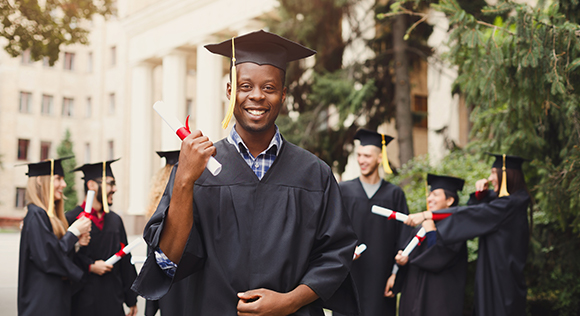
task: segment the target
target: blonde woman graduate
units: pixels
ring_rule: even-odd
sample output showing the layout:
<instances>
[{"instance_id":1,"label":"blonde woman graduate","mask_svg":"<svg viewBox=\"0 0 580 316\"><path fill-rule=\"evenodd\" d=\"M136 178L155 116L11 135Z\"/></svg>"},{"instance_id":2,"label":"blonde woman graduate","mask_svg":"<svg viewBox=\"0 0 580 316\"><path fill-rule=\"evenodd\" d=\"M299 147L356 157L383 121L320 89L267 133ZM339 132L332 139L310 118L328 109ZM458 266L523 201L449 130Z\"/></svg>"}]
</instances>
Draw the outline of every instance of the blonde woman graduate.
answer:
<instances>
[{"instance_id":1,"label":"blonde woman graduate","mask_svg":"<svg viewBox=\"0 0 580 316\"><path fill-rule=\"evenodd\" d=\"M27 213L23 221L20 244L18 287L18 315L22 316L33 315L52 315L56 316L69 315L71 306L71 282L79 281L84 272L74 264L72 258L75 251L75 245L88 245L90 238L90 219L84 218L77 220L69 226L65 218L63 208L64 202L63 190L66 186L61 160L66 158L28 164L28 182L26 192Z\"/></svg>"}]
</instances>

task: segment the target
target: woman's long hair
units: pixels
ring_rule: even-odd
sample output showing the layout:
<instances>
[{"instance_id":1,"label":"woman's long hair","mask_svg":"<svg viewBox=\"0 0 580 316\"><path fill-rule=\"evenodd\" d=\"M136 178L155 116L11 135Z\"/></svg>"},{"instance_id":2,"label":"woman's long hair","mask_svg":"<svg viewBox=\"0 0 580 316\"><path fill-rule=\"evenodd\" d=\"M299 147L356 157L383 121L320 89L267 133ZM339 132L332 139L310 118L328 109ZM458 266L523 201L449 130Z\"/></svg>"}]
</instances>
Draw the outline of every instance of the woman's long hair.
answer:
<instances>
[{"instance_id":1,"label":"woman's long hair","mask_svg":"<svg viewBox=\"0 0 580 316\"><path fill-rule=\"evenodd\" d=\"M25 198L26 201L26 205L33 204L47 211L49 202L51 176L49 175L30 177L28 180ZM64 214L64 199L54 201L55 216L49 217L54 233L58 239L62 238L68 228L68 223Z\"/></svg>"},{"instance_id":2,"label":"woman's long hair","mask_svg":"<svg viewBox=\"0 0 580 316\"><path fill-rule=\"evenodd\" d=\"M508 193L512 194L520 190L525 190L528 194L530 198L529 213L529 226L530 236L532 235L533 225L533 210L534 200L527 187L524 175L521 170L513 169L506 169L507 185L507 189ZM498 169L497 173L498 183L501 184L502 182L502 170Z\"/></svg>"},{"instance_id":3,"label":"woman's long hair","mask_svg":"<svg viewBox=\"0 0 580 316\"><path fill-rule=\"evenodd\" d=\"M149 201L146 214L146 217L149 218L153 215L156 210L159 203L162 197L169 179L172 169L174 165L166 164L164 167L157 171L152 180L152 184L149 196Z\"/></svg>"}]
</instances>

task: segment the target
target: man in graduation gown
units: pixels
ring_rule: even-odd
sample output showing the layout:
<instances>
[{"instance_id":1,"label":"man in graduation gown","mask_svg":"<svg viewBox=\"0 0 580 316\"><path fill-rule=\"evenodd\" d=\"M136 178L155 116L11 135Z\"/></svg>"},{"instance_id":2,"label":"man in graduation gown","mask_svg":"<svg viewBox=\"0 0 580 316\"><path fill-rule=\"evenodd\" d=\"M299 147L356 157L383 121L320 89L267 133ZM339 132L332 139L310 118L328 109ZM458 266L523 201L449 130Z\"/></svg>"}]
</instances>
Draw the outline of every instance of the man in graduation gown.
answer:
<instances>
[{"instance_id":1,"label":"man in graduation gown","mask_svg":"<svg viewBox=\"0 0 580 316\"><path fill-rule=\"evenodd\" d=\"M495 193L487 196L497 197L489 202L432 212L428 211L415 214L407 220L410 225L420 223L422 217L429 219L441 213L451 215L437 223L437 238L447 245L479 237L479 244L475 283L475 316L507 316L526 315L526 285L523 271L526 262L529 239L527 209L530 201L521 167L524 159L516 156L495 155L496 159L489 178L476 182L476 191L486 191L489 183L493 185ZM486 193L477 193L481 198Z\"/></svg>"},{"instance_id":2,"label":"man in graduation gown","mask_svg":"<svg viewBox=\"0 0 580 316\"><path fill-rule=\"evenodd\" d=\"M354 137L360 140L360 144L357 149L357 160L361 169L361 177L340 183L340 187L345 205L360 243L367 244L367 249L353 263L351 272L355 281L360 298L362 315L396 315L396 302L393 290L395 275L392 270L395 264L394 258L398 250L402 248L411 229L399 222L371 213L372 206L377 205L406 214L408 210L405 195L401 188L380 178L379 173L379 167L382 161L384 168L390 171L385 151L381 152L382 147L386 145L394 138L361 128Z\"/></svg>"},{"instance_id":3,"label":"man in graduation gown","mask_svg":"<svg viewBox=\"0 0 580 316\"><path fill-rule=\"evenodd\" d=\"M337 183L329 167L317 157L283 139L274 123L286 96L284 78L286 63L312 55L314 51L271 33L259 31L205 47L212 52L233 58L232 83L227 84L227 93L236 123L228 137L213 145L199 130L184 138L178 163L172 172L168 185L156 212L145 228L144 237L152 250L132 288L147 299L159 299L178 281L190 274L187 315L323 315L321 305L339 309L351 315L358 315L357 296L348 274L357 240L343 207ZM203 168L213 153L222 165L222 171L215 177Z\"/></svg>"},{"instance_id":4,"label":"man in graduation gown","mask_svg":"<svg viewBox=\"0 0 580 316\"><path fill-rule=\"evenodd\" d=\"M464 293L467 268L467 247L464 241L453 244L445 245L437 239L435 221L426 219L421 225L414 229L407 240L407 244L413 239L420 229L424 228L426 232L425 239L411 253L408 257L399 252L395 258L406 274L405 281L402 286L399 310L399 316L463 316ZM458 205L459 199L457 192L463 190L464 180L453 177L428 174L427 180L431 191L427 199L429 210L434 211L444 209Z\"/></svg>"},{"instance_id":5,"label":"man in graduation gown","mask_svg":"<svg viewBox=\"0 0 580 316\"><path fill-rule=\"evenodd\" d=\"M113 266L104 262L128 244L124 225L120 216L108 209L112 203L113 195L116 191L115 179L110 164L116 160L92 164L86 164L73 170L84 172L85 192L93 189L96 193L92 206L91 219L93 223L91 231L91 243L86 247L82 247L76 255L76 260L79 266L85 271L85 275L80 285L80 290L72 296L72 315L95 316L108 315L125 315L123 302L129 307L130 311L128 315L134 316L137 312L137 294L129 288L137 276L136 270L131 262L130 255L124 257ZM84 212L86 200L81 205L66 213L66 218L70 224ZM104 169L106 176L102 178Z\"/></svg>"}]
</instances>

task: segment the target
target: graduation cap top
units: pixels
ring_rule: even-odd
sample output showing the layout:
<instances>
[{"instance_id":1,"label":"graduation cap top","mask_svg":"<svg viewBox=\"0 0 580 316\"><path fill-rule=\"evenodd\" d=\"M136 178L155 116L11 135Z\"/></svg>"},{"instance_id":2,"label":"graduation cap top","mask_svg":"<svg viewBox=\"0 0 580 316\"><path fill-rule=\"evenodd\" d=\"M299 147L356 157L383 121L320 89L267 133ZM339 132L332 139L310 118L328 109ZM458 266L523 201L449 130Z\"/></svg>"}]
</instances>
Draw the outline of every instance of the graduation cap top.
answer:
<instances>
[{"instance_id":1,"label":"graduation cap top","mask_svg":"<svg viewBox=\"0 0 580 316\"><path fill-rule=\"evenodd\" d=\"M453 192L462 191L464 184L464 180L459 178L447 176L443 176L432 174L427 174L427 182L430 186L431 191L438 189L442 189L447 190Z\"/></svg>"},{"instance_id":2,"label":"graduation cap top","mask_svg":"<svg viewBox=\"0 0 580 316\"><path fill-rule=\"evenodd\" d=\"M394 138L390 136L365 129L360 129L355 133L354 139L359 139L362 146L372 145L377 147L382 150L382 159L384 171L389 174L393 173L389 165L388 160L386 148L387 144L391 142Z\"/></svg>"},{"instance_id":3,"label":"graduation cap top","mask_svg":"<svg viewBox=\"0 0 580 316\"><path fill-rule=\"evenodd\" d=\"M505 155L505 165L506 169L509 169L522 170L522 165L524 161L528 161L526 159L516 156ZM496 158L492 166L492 168L502 169L503 163L503 155L499 154L487 153L485 153Z\"/></svg>"},{"instance_id":4,"label":"graduation cap top","mask_svg":"<svg viewBox=\"0 0 580 316\"><path fill-rule=\"evenodd\" d=\"M70 157L66 157L55 159L53 159L54 163L52 166L51 160L46 160L41 162L25 164L28 166L28 172L25 174L29 177L41 176L46 175L51 175L51 169L53 170L52 174L57 175L64 176L64 171L62 167L61 161L68 159L73 158L73 156L68 156Z\"/></svg>"},{"instance_id":5,"label":"graduation cap top","mask_svg":"<svg viewBox=\"0 0 580 316\"><path fill-rule=\"evenodd\" d=\"M173 151L159 151L155 152L160 156L158 157L165 158L166 160L166 165L174 165L178 162L179 158L180 150L177 150Z\"/></svg>"},{"instance_id":6,"label":"graduation cap top","mask_svg":"<svg viewBox=\"0 0 580 316\"><path fill-rule=\"evenodd\" d=\"M84 175L83 179L86 181L97 179L103 177L103 161L98 163L90 164L85 164L74 169L73 170L74 172L79 171L83 171ZM110 176L114 178L114 177L110 164L117 161L121 158L118 158L113 160L105 161L106 165L105 170L106 176Z\"/></svg>"}]
</instances>

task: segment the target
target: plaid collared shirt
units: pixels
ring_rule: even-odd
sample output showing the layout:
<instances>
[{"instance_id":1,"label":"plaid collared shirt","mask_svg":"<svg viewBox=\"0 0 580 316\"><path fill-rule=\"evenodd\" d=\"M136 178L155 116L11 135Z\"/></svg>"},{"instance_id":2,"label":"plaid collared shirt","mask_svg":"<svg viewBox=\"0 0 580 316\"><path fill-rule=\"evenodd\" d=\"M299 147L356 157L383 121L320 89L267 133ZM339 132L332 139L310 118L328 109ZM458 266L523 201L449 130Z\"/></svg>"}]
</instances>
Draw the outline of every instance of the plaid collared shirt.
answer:
<instances>
[{"instance_id":1,"label":"plaid collared shirt","mask_svg":"<svg viewBox=\"0 0 580 316\"><path fill-rule=\"evenodd\" d=\"M230 144L234 145L242 157L260 180L263 178L275 160L283 142L277 126L276 127L276 132L267 149L254 158L241 138L235 130L235 125L226 139ZM159 266L169 277L173 278L177 269L177 264L173 263L158 247L155 252L156 261Z\"/></svg>"}]
</instances>

